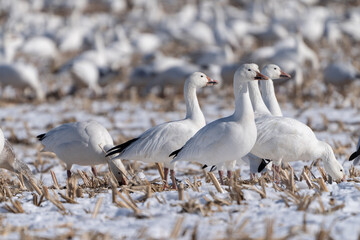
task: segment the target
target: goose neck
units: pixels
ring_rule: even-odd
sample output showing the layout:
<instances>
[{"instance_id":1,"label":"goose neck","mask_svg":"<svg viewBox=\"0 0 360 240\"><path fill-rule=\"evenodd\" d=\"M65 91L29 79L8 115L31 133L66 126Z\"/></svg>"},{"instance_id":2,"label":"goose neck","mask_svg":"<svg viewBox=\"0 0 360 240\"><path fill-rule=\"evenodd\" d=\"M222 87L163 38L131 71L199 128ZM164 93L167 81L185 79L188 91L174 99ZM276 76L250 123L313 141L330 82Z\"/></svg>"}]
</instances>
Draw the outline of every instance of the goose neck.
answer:
<instances>
[{"instance_id":1,"label":"goose neck","mask_svg":"<svg viewBox=\"0 0 360 240\"><path fill-rule=\"evenodd\" d=\"M196 87L193 86L187 82L186 81L184 88L184 96L186 104L186 117L187 119L191 119L193 120L200 125L204 126L205 124L205 119L200 107L197 97L196 92Z\"/></svg>"},{"instance_id":2,"label":"goose neck","mask_svg":"<svg viewBox=\"0 0 360 240\"><path fill-rule=\"evenodd\" d=\"M273 80L269 78L267 81L261 81L260 84L261 89L262 93L262 97L265 104L268 109L271 113L272 115L277 116L282 116L282 112L280 107L276 98L273 82Z\"/></svg>"},{"instance_id":3,"label":"goose neck","mask_svg":"<svg viewBox=\"0 0 360 240\"><path fill-rule=\"evenodd\" d=\"M258 85L258 81L252 81L248 83L250 99L251 99L252 106L255 112L263 114L270 114L270 113L263 100L261 96L260 90Z\"/></svg>"},{"instance_id":4,"label":"goose neck","mask_svg":"<svg viewBox=\"0 0 360 240\"><path fill-rule=\"evenodd\" d=\"M250 121L254 121L254 114L249 95L248 84L246 83L241 83L239 84L234 84L235 105L235 111L233 115L235 121L239 122Z\"/></svg>"},{"instance_id":5,"label":"goose neck","mask_svg":"<svg viewBox=\"0 0 360 240\"><path fill-rule=\"evenodd\" d=\"M336 161L336 159L333 151L331 147L326 143L322 141L318 141L317 144L313 144L314 148L312 148L312 152L310 157L314 159L320 159L325 163L323 164L330 163L334 160Z\"/></svg>"}]
</instances>

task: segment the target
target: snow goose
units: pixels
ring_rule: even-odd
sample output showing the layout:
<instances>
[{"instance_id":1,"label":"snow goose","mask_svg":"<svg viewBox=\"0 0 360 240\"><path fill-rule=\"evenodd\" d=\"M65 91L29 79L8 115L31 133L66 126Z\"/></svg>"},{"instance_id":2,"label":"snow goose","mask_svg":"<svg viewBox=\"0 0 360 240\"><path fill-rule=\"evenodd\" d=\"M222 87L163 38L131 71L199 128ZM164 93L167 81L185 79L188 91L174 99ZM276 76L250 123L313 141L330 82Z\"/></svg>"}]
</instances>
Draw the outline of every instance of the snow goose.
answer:
<instances>
[{"instance_id":1,"label":"snow goose","mask_svg":"<svg viewBox=\"0 0 360 240\"><path fill-rule=\"evenodd\" d=\"M73 85L69 93L72 94L77 93L78 89L83 87L87 87L97 96L101 94L102 90L99 84L99 81L100 75L98 67L92 62L85 59L80 59L76 61L75 61L71 67L70 72L71 75L73 80Z\"/></svg>"},{"instance_id":2,"label":"snow goose","mask_svg":"<svg viewBox=\"0 0 360 240\"><path fill-rule=\"evenodd\" d=\"M200 108L196 94L196 89L209 85L213 85L217 83L216 81L211 79L201 72L195 72L189 76L185 82L184 89L184 96L187 110L185 119L163 123L147 130L138 137L130 140L111 149L107 153L108 156L119 152L122 159L135 160L146 162L164 162L165 184L167 184L167 178L169 167L173 186L171 187L176 188L174 165L170 163L171 159L168 154L179 148L185 144L187 140L191 138L196 132L206 124L204 116Z\"/></svg>"},{"instance_id":3,"label":"snow goose","mask_svg":"<svg viewBox=\"0 0 360 240\"><path fill-rule=\"evenodd\" d=\"M306 125L294 119L276 116L264 113L255 115L255 119L257 131L257 137L256 142L250 153L264 159L269 159L273 161L277 172L282 161L312 160L321 159L323 160L324 168L331 177L336 180L345 180L345 173L343 168L340 163L336 160L333 150L328 144L317 139L313 131ZM250 95L253 95L253 101L262 102L258 85L252 84L250 87Z\"/></svg>"},{"instance_id":4,"label":"snow goose","mask_svg":"<svg viewBox=\"0 0 360 240\"><path fill-rule=\"evenodd\" d=\"M315 6L311 8L306 9L308 10L302 14L299 20L299 29L304 38L309 41L315 43L319 41L320 41L324 34L325 30L325 23L326 21L329 17L331 15L329 10L327 7L319 6Z\"/></svg>"},{"instance_id":5,"label":"snow goose","mask_svg":"<svg viewBox=\"0 0 360 240\"><path fill-rule=\"evenodd\" d=\"M354 163L352 164L357 165L359 163L360 159L360 137L356 148L357 150L349 157L349 161L355 160L354 161Z\"/></svg>"},{"instance_id":6,"label":"snow goose","mask_svg":"<svg viewBox=\"0 0 360 240\"><path fill-rule=\"evenodd\" d=\"M134 48L138 53L143 54L147 54L152 53L156 51L160 48L162 44L162 40L158 35L150 33L144 33L136 32L134 31L130 36L132 44Z\"/></svg>"},{"instance_id":7,"label":"snow goose","mask_svg":"<svg viewBox=\"0 0 360 240\"><path fill-rule=\"evenodd\" d=\"M333 85L342 87L345 85L350 83L355 80L360 78L360 74L356 69L351 63L350 61L348 62L342 62L338 62L332 63L327 66L324 70L323 75L324 81L329 84L333 84Z\"/></svg>"},{"instance_id":8,"label":"snow goose","mask_svg":"<svg viewBox=\"0 0 360 240\"><path fill-rule=\"evenodd\" d=\"M42 101L45 99L45 94L40 83L37 70L34 66L21 62L14 62L13 59L17 49L22 41L20 38L15 38L9 34L5 34L3 38L3 50L4 54L3 58L6 60L0 64L0 85L5 86L10 86L20 91L24 91L25 89L29 89L33 91L37 100Z\"/></svg>"},{"instance_id":9,"label":"snow goose","mask_svg":"<svg viewBox=\"0 0 360 240\"><path fill-rule=\"evenodd\" d=\"M343 180L345 177L344 169L336 159L332 148L326 143L318 140L312 130L306 125L294 119L277 116L272 116L266 108L261 96L258 84L253 83L249 83L250 96L255 112L255 120L257 131L257 137L256 142L251 151L252 154L260 158L272 160L276 171L278 171L280 163L283 161L311 160L322 159L324 164L324 168L333 179L338 180ZM274 75L276 71L279 76L283 75L287 78L287 74L283 73L278 69L273 73ZM272 74L268 74L276 78Z\"/></svg>"},{"instance_id":10,"label":"snow goose","mask_svg":"<svg viewBox=\"0 0 360 240\"><path fill-rule=\"evenodd\" d=\"M14 172L18 174L23 174L25 186L30 190L32 190L32 188L30 184L29 183L30 179L34 180L33 174L32 173L28 166L22 161L16 158L15 154L11 145L4 137L2 130L0 128L0 168L1 168Z\"/></svg>"},{"instance_id":11,"label":"snow goose","mask_svg":"<svg viewBox=\"0 0 360 240\"><path fill-rule=\"evenodd\" d=\"M25 41L25 42L21 49L22 52L33 58L37 58L48 59L54 60L58 55L58 53L55 42L51 39L46 37L41 36L37 36L29 39Z\"/></svg>"},{"instance_id":12,"label":"snow goose","mask_svg":"<svg viewBox=\"0 0 360 240\"><path fill-rule=\"evenodd\" d=\"M317 139L313 131L306 125L294 119L282 117L270 116L264 116L256 119L258 133L257 140L254 147L251 152L255 155L261 158L273 160L274 164L278 166L284 161L311 160L322 159L325 170L334 180L345 180L345 173L343 168L340 163L336 160L334 153L330 145Z\"/></svg>"},{"instance_id":13,"label":"snow goose","mask_svg":"<svg viewBox=\"0 0 360 240\"><path fill-rule=\"evenodd\" d=\"M232 161L242 157L249 153L255 143L257 131L254 119L254 114L249 95L247 83L254 80L265 80L268 78L261 74L256 64L242 64L235 73L234 80L235 112L230 116L219 119L208 124L197 132L183 147L171 153L170 156L174 156L172 163L179 161L189 161L198 162L205 165L216 165Z\"/></svg>"},{"instance_id":14,"label":"snow goose","mask_svg":"<svg viewBox=\"0 0 360 240\"><path fill-rule=\"evenodd\" d=\"M103 93L101 86L107 85L105 84L114 78L119 73L113 70L110 63L107 58L106 53L106 49L104 45L102 36L98 33L96 33L94 39L95 49L88 50L71 60L67 62L55 72L62 74L70 73L73 81L73 85L70 90L68 94L74 94L80 89L86 87L92 91L93 95L97 96Z\"/></svg>"},{"instance_id":15,"label":"snow goose","mask_svg":"<svg viewBox=\"0 0 360 240\"><path fill-rule=\"evenodd\" d=\"M38 72L36 68L30 65L23 63L18 62L16 63L6 63L0 64L0 85L6 86L10 86L21 91L25 89L29 89L33 91L37 100L42 101L45 99L45 94L39 81Z\"/></svg>"},{"instance_id":16,"label":"snow goose","mask_svg":"<svg viewBox=\"0 0 360 240\"><path fill-rule=\"evenodd\" d=\"M257 81L253 81L249 83L250 98L254 111L256 119L258 114L278 115L282 116L281 110L278 103L275 95L273 83L272 79L290 78L290 75L282 71L279 66L272 64L267 64L262 70L262 74L268 77L268 81L260 81L260 85L263 86L263 101L259 90ZM259 167L263 160L260 158L250 153L240 159L250 164L250 175L252 179L258 171ZM234 160L220 165L219 175L221 184L223 184L223 169L225 168L227 171L228 178L230 178L236 163L236 160ZM263 103L265 102L269 104L268 106ZM268 165L269 168L272 165Z\"/></svg>"},{"instance_id":17,"label":"snow goose","mask_svg":"<svg viewBox=\"0 0 360 240\"><path fill-rule=\"evenodd\" d=\"M56 154L58 158L66 163L67 173L68 178L72 177L70 170L73 164L76 164L84 166L91 166L95 177L97 174L96 169L94 165L108 163L111 170L120 184L126 184L126 171L120 159L116 156L108 162L105 156L105 152L114 146L113 144L113 140L107 130L102 125L95 121L86 121L82 122L76 122L63 124L43 134L36 136L44 146L42 152L52 152Z\"/></svg>"}]
</instances>

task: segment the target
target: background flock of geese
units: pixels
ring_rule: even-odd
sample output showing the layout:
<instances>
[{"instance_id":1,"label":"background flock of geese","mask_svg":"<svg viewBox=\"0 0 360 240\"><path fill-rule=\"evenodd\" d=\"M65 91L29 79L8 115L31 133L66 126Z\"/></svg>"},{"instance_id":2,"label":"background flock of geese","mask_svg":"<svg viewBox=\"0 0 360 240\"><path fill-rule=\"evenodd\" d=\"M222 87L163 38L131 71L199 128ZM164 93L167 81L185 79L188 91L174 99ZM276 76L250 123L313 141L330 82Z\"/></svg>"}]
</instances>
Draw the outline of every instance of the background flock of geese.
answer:
<instances>
[{"instance_id":1,"label":"background flock of geese","mask_svg":"<svg viewBox=\"0 0 360 240\"><path fill-rule=\"evenodd\" d=\"M266 65L261 74L257 64L243 64L235 71L233 85L235 100L235 110L233 114L206 124L205 119L196 96L196 90L203 87L217 84L217 81L200 72L193 73L186 80L184 86L184 96L186 104L186 115L184 119L164 123L149 129L139 136L120 145L114 146L113 139L105 128L95 121L66 123L36 137L44 146L43 151L54 152L66 165L68 178L71 177L71 166L75 164L92 167L93 175L97 176L95 165L108 163L110 169L121 184L127 184L127 172L120 159L164 163L165 185L167 187L167 177L169 168L172 181L172 188L176 189L175 166L176 161L198 162L205 166L217 166L221 169L219 175L222 183L222 167L226 168L230 178L236 161L244 159L261 171L262 158L272 161L274 170L274 179L277 180L277 175L282 162L287 162L301 160L310 161L321 159L326 172L336 181L345 181L345 172L340 163L336 160L333 150L327 143L318 140L312 130L306 125L294 119L283 117L275 96L272 79L290 78L290 75L281 70L279 66L272 64ZM27 178L33 178L32 174L26 164L16 158L11 146L0 130L0 167L22 174ZM352 155L350 159L356 158L359 154L359 150ZM258 79L261 83L262 95L259 88ZM251 173L256 174L252 166Z\"/></svg>"},{"instance_id":2,"label":"background flock of geese","mask_svg":"<svg viewBox=\"0 0 360 240\"><path fill-rule=\"evenodd\" d=\"M345 3L334 1L245 1L199 1L189 0L176 2L157 0L141 1L109 0L96 1L90 0L82 0L76 3L70 0L62 1L34 0L30 1L16 0L4 2L0 7L2 28L0 35L0 86L13 88L39 101L44 101L50 96L72 94L82 88L88 88L94 95L99 96L108 92L111 80L120 79L128 88L137 87L142 95L148 94L157 86L163 91L166 86L182 86L183 79L199 69L217 79L220 84L231 84L233 75L240 62L274 63L280 66L294 77L293 83L298 88L306 88L308 92L315 84L311 75L314 71L323 77L325 83L341 87L359 78L359 63L354 61L359 53L351 49L360 39L357 27L359 23L359 13L354 0ZM278 9L286 9L286 14L278 15ZM1 94L7 96L14 96L11 90Z\"/></svg>"}]
</instances>

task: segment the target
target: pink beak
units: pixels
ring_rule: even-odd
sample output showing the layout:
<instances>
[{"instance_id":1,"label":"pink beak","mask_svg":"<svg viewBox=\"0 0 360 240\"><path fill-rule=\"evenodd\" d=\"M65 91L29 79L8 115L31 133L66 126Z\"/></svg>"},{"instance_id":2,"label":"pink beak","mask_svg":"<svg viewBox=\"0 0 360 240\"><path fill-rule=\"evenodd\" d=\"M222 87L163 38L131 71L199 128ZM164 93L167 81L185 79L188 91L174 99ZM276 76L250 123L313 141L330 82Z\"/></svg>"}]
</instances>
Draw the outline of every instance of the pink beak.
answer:
<instances>
[{"instance_id":1,"label":"pink beak","mask_svg":"<svg viewBox=\"0 0 360 240\"><path fill-rule=\"evenodd\" d=\"M280 78L291 78L291 75L283 71L280 71L281 75L280 73Z\"/></svg>"},{"instance_id":2,"label":"pink beak","mask_svg":"<svg viewBox=\"0 0 360 240\"><path fill-rule=\"evenodd\" d=\"M219 83L218 82L218 81L212 79L207 76L206 77L208 81L206 85L209 86L213 86Z\"/></svg>"},{"instance_id":3,"label":"pink beak","mask_svg":"<svg viewBox=\"0 0 360 240\"><path fill-rule=\"evenodd\" d=\"M268 80L268 77L260 73L261 72L256 72L257 74L254 79L255 80Z\"/></svg>"}]
</instances>

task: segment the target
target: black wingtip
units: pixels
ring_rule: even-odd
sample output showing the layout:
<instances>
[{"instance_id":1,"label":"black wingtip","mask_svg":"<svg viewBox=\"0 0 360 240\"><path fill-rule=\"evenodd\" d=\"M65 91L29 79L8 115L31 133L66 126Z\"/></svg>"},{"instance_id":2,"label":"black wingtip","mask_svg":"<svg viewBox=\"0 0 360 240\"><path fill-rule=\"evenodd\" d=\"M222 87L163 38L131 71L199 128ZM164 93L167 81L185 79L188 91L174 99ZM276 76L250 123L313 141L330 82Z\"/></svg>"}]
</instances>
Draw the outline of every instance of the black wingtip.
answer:
<instances>
[{"instance_id":1,"label":"black wingtip","mask_svg":"<svg viewBox=\"0 0 360 240\"><path fill-rule=\"evenodd\" d=\"M121 152L121 150L115 150L113 151L108 151L106 155L104 156L107 157L113 155L117 153Z\"/></svg>"},{"instance_id":2,"label":"black wingtip","mask_svg":"<svg viewBox=\"0 0 360 240\"><path fill-rule=\"evenodd\" d=\"M216 170L217 170L217 166L215 165L213 165L210 170L210 172L212 172Z\"/></svg>"},{"instance_id":3,"label":"black wingtip","mask_svg":"<svg viewBox=\"0 0 360 240\"><path fill-rule=\"evenodd\" d=\"M202 169L204 169L208 167L206 164L202 166Z\"/></svg>"},{"instance_id":4,"label":"black wingtip","mask_svg":"<svg viewBox=\"0 0 360 240\"><path fill-rule=\"evenodd\" d=\"M262 161L258 168L258 169L259 174L262 170L263 172L263 169L272 161L268 159L262 159Z\"/></svg>"},{"instance_id":5,"label":"black wingtip","mask_svg":"<svg viewBox=\"0 0 360 240\"><path fill-rule=\"evenodd\" d=\"M45 132L44 134L41 134L35 137L40 141L42 141L46 136Z\"/></svg>"},{"instance_id":6,"label":"black wingtip","mask_svg":"<svg viewBox=\"0 0 360 240\"><path fill-rule=\"evenodd\" d=\"M168 156L171 157L173 156L174 159L182 149L182 148L179 149L174 151Z\"/></svg>"},{"instance_id":7,"label":"black wingtip","mask_svg":"<svg viewBox=\"0 0 360 240\"><path fill-rule=\"evenodd\" d=\"M352 161L353 160L360 155L360 147L357 151L350 155L352 156L349 157L349 161Z\"/></svg>"},{"instance_id":8,"label":"black wingtip","mask_svg":"<svg viewBox=\"0 0 360 240\"><path fill-rule=\"evenodd\" d=\"M105 156L107 157L111 155L115 155L114 154L123 152L124 150L134 142L140 138L135 138L133 139L132 139L126 142L119 145L115 146L107 151L107 154Z\"/></svg>"}]
</instances>

